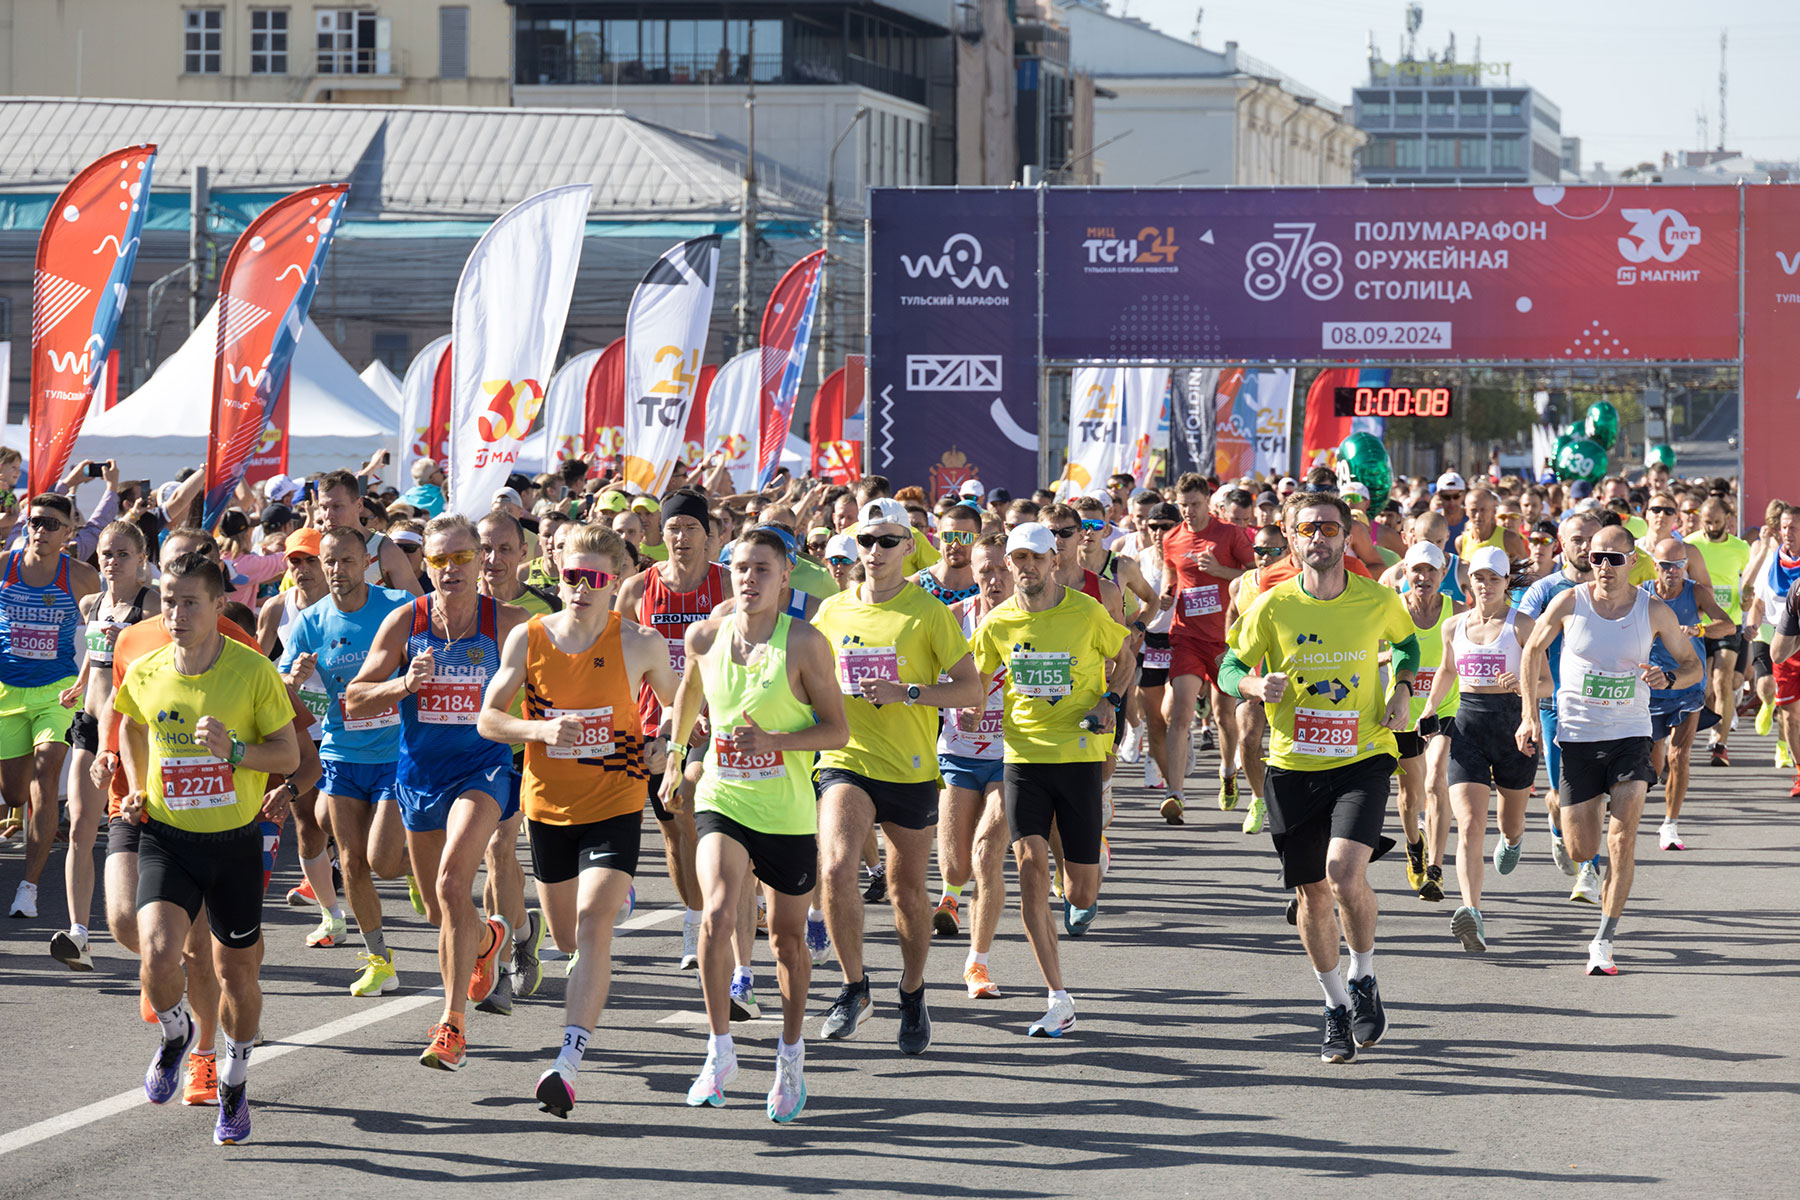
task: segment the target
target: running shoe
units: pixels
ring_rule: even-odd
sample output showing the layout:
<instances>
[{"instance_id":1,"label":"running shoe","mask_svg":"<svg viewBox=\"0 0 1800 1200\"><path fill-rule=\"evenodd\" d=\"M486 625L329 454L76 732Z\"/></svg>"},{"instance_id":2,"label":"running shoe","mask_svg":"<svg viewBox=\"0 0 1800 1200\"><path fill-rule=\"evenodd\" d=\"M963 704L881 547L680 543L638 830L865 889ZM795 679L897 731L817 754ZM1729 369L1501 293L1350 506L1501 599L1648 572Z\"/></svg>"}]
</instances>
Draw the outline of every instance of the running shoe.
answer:
<instances>
[{"instance_id":1,"label":"running shoe","mask_svg":"<svg viewBox=\"0 0 1800 1200\"><path fill-rule=\"evenodd\" d=\"M1782 769L1792 769L1795 765L1791 752L1785 741L1777 741L1775 748L1775 765Z\"/></svg>"},{"instance_id":2,"label":"running shoe","mask_svg":"<svg viewBox=\"0 0 1800 1200\"><path fill-rule=\"evenodd\" d=\"M566 1120L575 1102L574 1080L572 1075L565 1072L559 1064L555 1064L540 1076L535 1089L535 1096L541 1106L541 1111L550 1113Z\"/></svg>"},{"instance_id":3,"label":"running shoe","mask_svg":"<svg viewBox=\"0 0 1800 1200\"><path fill-rule=\"evenodd\" d=\"M511 932L510 927L503 916L489 916L484 920L490 935L486 948L479 952L473 967L467 994L469 1000L478 1003L484 1001L498 987L498 981L504 973L499 967L500 955L511 943Z\"/></svg>"},{"instance_id":4,"label":"running shoe","mask_svg":"<svg viewBox=\"0 0 1800 1200\"><path fill-rule=\"evenodd\" d=\"M830 955L831 943L823 916L815 918L809 914L806 924L806 944L815 965L825 962Z\"/></svg>"},{"instance_id":5,"label":"running shoe","mask_svg":"<svg viewBox=\"0 0 1800 1200\"><path fill-rule=\"evenodd\" d=\"M1285 920L1288 925L1297 927L1298 917L1298 908L1297 897L1291 897L1288 901L1285 910Z\"/></svg>"},{"instance_id":6,"label":"running shoe","mask_svg":"<svg viewBox=\"0 0 1800 1200\"><path fill-rule=\"evenodd\" d=\"M1144 784L1146 788L1153 791L1160 790L1165 786L1165 779L1159 763L1153 758L1147 755L1145 759L1144 778Z\"/></svg>"},{"instance_id":7,"label":"running shoe","mask_svg":"<svg viewBox=\"0 0 1800 1200\"><path fill-rule=\"evenodd\" d=\"M512 970L514 975L515 995L522 998L534 995L542 983L543 973L540 957L545 930L545 921L541 909L532 908L527 913L527 935L525 940L514 940Z\"/></svg>"},{"instance_id":8,"label":"running shoe","mask_svg":"<svg viewBox=\"0 0 1800 1200\"><path fill-rule=\"evenodd\" d=\"M181 1082L182 1067L198 1035L197 1024L189 1014L186 1021L187 1029L184 1037L177 1041L160 1040L145 1075L144 1086L147 1098L153 1104L165 1104L173 1097Z\"/></svg>"},{"instance_id":9,"label":"running shoe","mask_svg":"<svg viewBox=\"0 0 1800 1200\"><path fill-rule=\"evenodd\" d=\"M1493 861L1496 871L1502 875L1510 874L1521 860L1523 839L1516 843L1508 843L1503 834L1497 839L1497 843L1493 856Z\"/></svg>"},{"instance_id":10,"label":"running shoe","mask_svg":"<svg viewBox=\"0 0 1800 1200\"><path fill-rule=\"evenodd\" d=\"M1574 886L1568 898L1573 902L1597 905L1601 902L1602 888L1602 876L1592 862L1580 863Z\"/></svg>"},{"instance_id":11,"label":"running shoe","mask_svg":"<svg viewBox=\"0 0 1800 1200\"><path fill-rule=\"evenodd\" d=\"M1352 1034L1349 1006L1338 1006L1325 1008L1325 1029L1320 1059L1325 1063L1340 1064L1354 1062L1358 1046Z\"/></svg>"},{"instance_id":12,"label":"running shoe","mask_svg":"<svg viewBox=\"0 0 1800 1200\"><path fill-rule=\"evenodd\" d=\"M466 1041L462 1032L449 1023L438 1023L431 1028L428 1046L420 1057L421 1064L427 1067L448 1071L458 1071L466 1064Z\"/></svg>"},{"instance_id":13,"label":"running shoe","mask_svg":"<svg viewBox=\"0 0 1800 1200\"><path fill-rule=\"evenodd\" d=\"M1426 867L1426 878L1424 884L1419 890L1419 898L1427 902L1438 903L1444 899L1444 893L1442 885L1442 869L1440 865L1433 864Z\"/></svg>"},{"instance_id":14,"label":"running shoe","mask_svg":"<svg viewBox=\"0 0 1800 1200\"><path fill-rule=\"evenodd\" d=\"M1146 737L1146 728L1143 722L1128 723L1119 751L1119 761L1134 764L1140 761L1143 754Z\"/></svg>"},{"instance_id":15,"label":"running shoe","mask_svg":"<svg viewBox=\"0 0 1800 1200\"><path fill-rule=\"evenodd\" d=\"M1793 786L1791 787L1790 794L1791 797L1800 797L1800 772L1797 772Z\"/></svg>"},{"instance_id":16,"label":"running shoe","mask_svg":"<svg viewBox=\"0 0 1800 1200\"><path fill-rule=\"evenodd\" d=\"M188 1059L186 1080L183 1091L182 1103L186 1106L205 1106L217 1103L219 1087L216 1068L216 1056L214 1052L192 1052Z\"/></svg>"},{"instance_id":17,"label":"running shoe","mask_svg":"<svg viewBox=\"0 0 1800 1200\"><path fill-rule=\"evenodd\" d=\"M735 1052L724 1058L709 1052L702 1069L690 1087L687 1097L687 1105L694 1107L706 1105L722 1106L724 1102L724 1087L734 1079L738 1070Z\"/></svg>"},{"instance_id":18,"label":"running shoe","mask_svg":"<svg viewBox=\"0 0 1800 1200\"><path fill-rule=\"evenodd\" d=\"M956 897L946 893L942 897L933 914L933 927L935 935L954 938L960 931L959 904Z\"/></svg>"},{"instance_id":19,"label":"running shoe","mask_svg":"<svg viewBox=\"0 0 1800 1200\"><path fill-rule=\"evenodd\" d=\"M1351 997L1351 1029L1359 1048L1376 1044L1386 1032L1388 1024L1375 976L1369 975L1361 978L1347 980L1346 985Z\"/></svg>"},{"instance_id":20,"label":"running shoe","mask_svg":"<svg viewBox=\"0 0 1800 1200\"><path fill-rule=\"evenodd\" d=\"M1659 844L1661 849L1665 851L1675 850L1676 851L1685 850L1685 845L1681 839L1678 827L1678 822L1673 820L1664 820L1659 829Z\"/></svg>"},{"instance_id":21,"label":"running shoe","mask_svg":"<svg viewBox=\"0 0 1800 1200\"><path fill-rule=\"evenodd\" d=\"M1242 832L1247 835L1253 835L1260 834L1263 830L1266 818L1266 801L1261 797L1252 795L1249 809L1244 818L1242 825Z\"/></svg>"},{"instance_id":22,"label":"running shoe","mask_svg":"<svg viewBox=\"0 0 1800 1200\"><path fill-rule=\"evenodd\" d=\"M873 1005L866 977L857 984L845 984L825 1015L822 1026L823 1037L833 1040L844 1040L854 1037L861 1023Z\"/></svg>"},{"instance_id":23,"label":"running shoe","mask_svg":"<svg viewBox=\"0 0 1800 1200\"><path fill-rule=\"evenodd\" d=\"M738 976L733 978L730 988L730 1020L735 1021L745 1021L757 1019L761 1016L760 1006L749 981Z\"/></svg>"},{"instance_id":24,"label":"running shoe","mask_svg":"<svg viewBox=\"0 0 1800 1200\"><path fill-rule=\"evenodd\" d=\"M1001 993L997 986L992 982L986 964L970 963L965 968L963 975L969 998L975 999L992 998L1000 998Z\"/></svg>"},{"instance_id":25,"label":"running shoe","mask_svg":"<svg viewBox=\"0 0 1800 1200\"><path fill-rule=\"evenodd\" d=\"M347 919L325 911L322 915L319 925L305 937L305 943L308 947L319 948L332 948L344 945L347 937Z\"/></svg>"},{"instance_id":26,"label":"running shoe","mask_svg":"<svg viewBox=\"0 0 1800 1200\"><path fill-rule=\"evenodd\" d=\"M1577 865L1567 850L1565 841L1562 837L1553 833L1550 840L1552 860L1564 875L1572 877L1576 875L1578 870Z\"/></svg>"},{"instance_id":27,"label":"running shoe","mask_svg":"<svg viewBox=\"0 0 1800 1200\"><path fill-rule=\"evenodd\" d=\"M1221 779L1218 794L1218 804L1221 811L1229 811L1235 809L1239 800L1236 775Z\"/></svg>"},{"instance_id":28,"label":"running shoe","mask_svg":"<svg viewBox=\"0 0 1800 1200\"><path fill-rule=\"evenodd\" d=\"M1064 905L1064 919L1065 927L1070 937L1081 937L1089 930L1098 912L1098 903L1083 909L1075 906L1065 898Z\"/></svg>"},{"instance_id":29,"label":"running shoe","mask_svg":"<svg viewBox=\"0 0 1800 1200\"><path fill-rule=\"evenodd\" d=\"M1611 941L1597 939L1589 943L1589 955L1586 974L1590 976L1598 975L1617 976L1617 970L1613 957Z\"/></svg>"},{"instance_id":30,"label":"running shoe","mask_svg":"<svg viewBox=\"0 0 1800 1200\"><path fill-rule=\"evenodd\" d=\"M302 907L317 906L318 901L309 881L303 878L298 886L289 890L286 897L288 905L292 907Z\"/></svg>"},{"instance_id":31,"label":"running shoe","mask_svg":"<svg viewBox=\"0 0 1800 1200\"><path fill-rule=\"evenodd\" d=\"M1775 713L1774 703L1770 700L1763 700L1760 705L1755 720L1755 729L1758 736L1768 736L1772 729Z\"/></svg>"},{"instance_id":32,"label":"running shoe","mask_svg":"<svg viewBox=\"0 0 1800 1200\"><path fill-rule=\"evenodd\" d=\"M1210 751L1216 749L1216 739L1213 727L1208 725L1200 728L1198 742L1198 751Z\"/></svg>"},{"instance_id":33,"label":"running shoe","mask_svg":"<svg viewBox=\"0 0 1800 1200\"><path fill-rule=\"evenodd\" d=\"M37 896L38 890L37 885L22 881L18 884L10 911L11 917L33 919L38 916Z\"/></svg>"},{"instance_id":34,"label":"running shoe","mask_svg":"<svg viewBox=\"0 0 1800 1200\"><path fill-rule=\"evenodd\" d=\"M382 995L398 990L397 974L391 957L384 958L370 953L365 953L359 956L365 967L348 988L352 996L365 997Z\"/></svg>"},{"instance_id":35,"label":"running shoe","mask_svg":"<svg viewBox=\"0 0 1800 1200\"><path fill-rule=\"evenodd\" d=\"M86 938L77 939L72 931L60 931L53 935L50 944L50 953L54 959L65 964L72 970L85 972L94 969Z\"/></svg>"},{"instance_id":36,"label":"running shoe","mask_svg":"<svg viewBox=\"0 0 1800 1200\"><path fill-rule=\"evenodd\" d=\"M1710 746L1709 757L1709 765L1715 767L1726 767L1730 765L1727 745L1722 743L1715 743Z\"/></svg>"},{"instance_id":37,"label":"running shoe","mask_svg":"<svg viewBox=\"0 0 1800 1200\"><path fill-rule=\"evenodd\" d=\"M1456 909L1451 919L1451 933L1461 941L1465 951L1472 953L1481 953L1487 950L1483 920L1479 910L1469 906L1461 906Z\"/></svg>"},{"instance_id":38,"label":"running shoe","mask_svg":"<svg viewBox=\"0 0 1800 1200\"><path fill-rule=\"evenodd\" d=\"M766 904L766 897L759 892L756 897L755 910L755 927L757 931L767 937L768 933L768 918Z\"/></svg>"},{"instance_id":39,"label":"running shoe","mask_svg":"<svg viewBox=\"0 0 1800 1200\"><path fill-rule=\"evenodd\" d=\"M899 1024L897 1043L902 1052L909 1055L922 1054L931 1044L932 1024L925 998L925 988L922 982L916 991L908 993L903 989L898 989Z\"/></svg>"},{"instance_id":40,"label":"running shoe","mask_svg":"<svg viewBox=\"0 0 1800 1200\"><path fill-rule=\"evenodd\" d=\"M1115 804L1112 789L1110 782L1102 789L1102 829L1109 828L1113 821L1115 814Z\"/></svg>"},{"instance_id":41,"label":"running shoe","mask_svg":"<svg viewBox=\"0 0 1800 1200\"><path fill-rule=\"evenodd\" d=\"M863 897L865 903L880 903L886 901L888 897L888 885L885 868L871 873L871 877Z\"/></svg>"},{"instance_id":42,"label":"running shoe","mask_svg":"<svg viewBox=\"0 0 1800 1200\"><path fill-rule=\"evenodd\" d=\"M1422 893L1426 880L1425 848L1422 836L1417 842L1406 842L1405 872L1408 886L1417 893Z\"/></svg>"},{"instance_id":43,"label":"running shoe","mask_svg":"<svg viewBox=\"0 0 1800 1200\"><path fill-rule=\"evenodd\" d=\"M1112 859L1112 854L1109 841L1102 833L1100 851L1100 868L1102 881L1109 875Z\"/></svg>"},{"instance_id":44,"label":"running shoe","mask_svg":"<svg viewBox=\"0 0 1800 1200\"><path fill-rule=\"evenodd\" d=\"M635 910L636 897L634 884L628 886L628 892L626 901L621 912L615 921L615 927L629 919Z\"/></svg>"},{"instance_id":45,"label":"running shoe","mask_svg":"<svg viewBox=\"0 0 1800 1200\"><path fill-rule=\"evenodd\" d=\"M682 951L678 969L698 971L699 961L698 943L700 928L700 921L687 921L684 917L682 940Z\"/></svg>"},{"instance_id":46,"label":"running shoe","mask_svg":"<svg viewBox=\"0 0 1800 1200\"><path fill-rule=\"evenodd\" d=\"M800 1054L777 1054L775 1079L767 1096L766 1110L770 1119L778 1123L787 1123L800 1114L806 1104L806 1091L803 1072L803 1060Z\"/></svg>"},{"instance_id":47,"label":"running shoe","mask_svg":"<svg viewBox=\"0 0 1800 1200\"><path fill-rule=\"evenodd\" d=\"M218 1090L219 1113L213 1137L215 1144L223 1146L241 1144L249 1140L251 1129L251 1116L244 1084L231 1085L221 1084Z\"/></svg>"},{"instance_id":48,"label":"running shoe","mask_svg":"<svg viewBox=\"0 0 1800 1200\"><path fill-rule=\"evenodd\" d=\"M1076 1022L1075 1009L1071 999L1066 997L1050 999L1045 1015L1028 1027L1027 1036L1034 1037L1060 1038L1064 1033L1073 1028Z\"/></svg>"},{"instance_id":49,"label":"running shoe","mask_svg":"<svg viewBox=\"0 0 1800 1200\"><path fill-rule=\"evenodd\" d=\"M494 986L487 996L476 1003L476 1010L496 1015L509 1016L513 1013L515 994L515 986L512 972L502 967L497 970Z\"/></svg>"},{"instance_id":50,"label":"running shoe","mask_svg":"<svg viewBox=\"0 0 1800 1200\"><path fill-rule=\"evenodd\" d=\"M415 876L410 874L406 876L408 888L409 901L416 914L424 917L427 913L426 905Z\"/></svg>"},{"instance_id":51,"label":"running shoe","mask_svg":"<svg viewBox=\"0 0 1800 1200\"><path fill-rule=\"evenodd\" d=\"M1167 823L1171 825L1179 825L1184 824L1184 804L1182 798L1177 794L1170 792L1161 803L1159 811Z\"/></svg>"}]
</instances>

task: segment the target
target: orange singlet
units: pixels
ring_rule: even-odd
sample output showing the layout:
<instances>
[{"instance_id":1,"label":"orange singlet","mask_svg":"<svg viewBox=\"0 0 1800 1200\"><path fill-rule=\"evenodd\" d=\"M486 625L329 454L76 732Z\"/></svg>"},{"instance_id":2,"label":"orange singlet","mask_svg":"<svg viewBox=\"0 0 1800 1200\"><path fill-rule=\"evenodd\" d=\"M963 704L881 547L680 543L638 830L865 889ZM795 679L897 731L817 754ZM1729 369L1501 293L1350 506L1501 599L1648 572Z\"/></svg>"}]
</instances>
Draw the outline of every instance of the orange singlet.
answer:
<instances>
[{"instance_id":1,"label":"orange singlet","mask_svg":"<svg viewBox=\"0 0 1800 1200\"><path fill-rule=\"evenodd\" d=\"M553 825L589 824L642 811L648 774L644 759L645 741L639 719L636 692L629 684L621 638L622 618L615 610L590 648L579 654L567 654L556 646L538 615L529 620L524 708L527 719L544 720L572 713L583 716L583 738L578 746L560 750L535 741L527 743L520 806L530 820Z\"/></svg>"}]
</instances>

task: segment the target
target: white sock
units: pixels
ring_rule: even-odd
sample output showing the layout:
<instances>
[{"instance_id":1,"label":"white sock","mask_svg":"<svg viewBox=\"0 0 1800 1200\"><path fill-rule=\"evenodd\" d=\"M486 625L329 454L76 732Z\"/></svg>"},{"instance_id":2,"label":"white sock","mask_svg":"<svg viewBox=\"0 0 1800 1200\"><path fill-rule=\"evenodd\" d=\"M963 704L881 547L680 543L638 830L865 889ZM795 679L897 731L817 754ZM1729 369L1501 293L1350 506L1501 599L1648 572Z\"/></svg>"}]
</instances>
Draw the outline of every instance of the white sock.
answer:
<instances>
[{"instance_id":1,"label":"white sock","mask_svg":"<svg viewBox=\"0 0 1800 1200\"><path fill-rule=\"evenodd\" d=\"M734 987L741 981L747 989L754 989L754 973L752 968L745 966L739 966L734 969L733 982Z\"/></svg>"},{"instance_id":2,"label":"white sock","mask_svg":"<svg viewBox=\"0 0 1800 1200\"><path fill-rule=\"evenodd\" d=\"M703 918L703 910L689 909L685 911L684 920L684 924L689 925L696 925L700 924Z\"/></svg>"},{"instance_id":3,"label":"white sock","mask_svg":"<svg viewBox=\"0 0 1800 1200\"><path fill-rule=\"evenodd\" d=\"M1357 952L1352 948L1349 952L1350 961L1348 974L1348 978L1358 980L1369 977L1373 975L1373 946L1366 952Z\"/></svg>"},{"instance_id":4,"label":"white sock","mask_svg":"<svg viewBox=\"0 0 1800 1200\"><path fill-rule=\"evenodd\" d=\"M1069 994L1066 990L1053 989L1048 992L1050 1002L1063 1001L1067 1001L1070 999Z\"/></svg>"},{"instance_id":5,"label":"white sock","mask_svg":"<svg viewBox=\"0 0 1800 1200\"><path fill-rule=\"evenodd\" d=\"M822 911L809 905L808 912L808 921L824 921L824 915Z\"/></svg>"},{"instance_id":6,"label":"white sock","mask_svg":"<svg viewBox=\"0 0 1800 1200\"><path fill-rule=\"evenodd\" d=\"M731 1033L721 1035L713 1034L708 1034L708 1049L709 1055L722 1059L735 1059L735 1048Z\"/></svg>"},{"instance_id":7,"label":"white sock","mask_svg":"<svg viewBox=\"0 0 1800 1200\"><path fill-rule=\"evenodd\" d=\"M556 1067L570 1074L576 1073L591 1037L591 1031L572 1025L567 1025L564 1030L562 1047L556 1062Z\"/></svg>"},{"instance_id":8,"label":"white sock","mask_svg":"<svg viewBox=\"0 0 1800 1200\"><path fill-rule=\"evenodd\" d=\"M183 1041L187 1036L189 1025L189 1018L179 1001L176 1006L169 1011L156 1010L156 1014L164 1041L171 1043Z\"/></svg>"},{"instance_id":9,"label":"white sock","mask_svg":"<svg viewBox=\"0 0 1800 1200\"><path fill-rule=\"evenodd\" d=\"M791 1045L783 1039L778 1042L778 1054L780 1058L804 1060L804 1041L803 1036Z\"/></svg>"},{"instance_id":10,"label":"white sock","mask_svg":"<svg viewBox=\"0 0 1800 1200\"><path fill-rule=\"evenodd\" d=\"M83 924L72 924L70 932L73 938L84 947L88 944L89 929Z\"/></svg>"},{"instance_id":11,"label":"white sock","mask_svg":"<svg viewBox=\"0 0 1800 1200\"><path fill-rule=\"evenodd\" d=\"M254 1038L240 1042L227 1036L224 1040L227 1053L223 1061L218 1064L220 1085L241 1086L246 1082L248 1062L254 1045Z\"/></svg>"},{"instance_id":12,"label":"white sock","mask_svg":"<svg viewBox=\"0 0 1800 1200\"><path fill-rule=\"evenodd\" d=\"M1329 1007L1348 1007L1350 999L1342 978L1337 968L1326 971L1314 971L1323 990Z\"/></svg>"},{"instance_id":13,"label":"white sock","mask_svg":"<svg viewBox=\"0 0 1800 1200\"><path fill-rule=\"evenodd\" d=\"M988 954L978 952L971 950L965 964L965 970L970 966L976 965L987 966Z\"/></svg>"},{"instance_id":14,"label":"white sock","mask_svg":"<svg viewBox=\"0 0 1800 1200\"><path fill-rule=\"evenodd\" d=\"M523 943L529 940L530 934L530 922L528 916L527 920L519 926L513 928L512 934L515 944Z\"/></svg>"}]
</instances>

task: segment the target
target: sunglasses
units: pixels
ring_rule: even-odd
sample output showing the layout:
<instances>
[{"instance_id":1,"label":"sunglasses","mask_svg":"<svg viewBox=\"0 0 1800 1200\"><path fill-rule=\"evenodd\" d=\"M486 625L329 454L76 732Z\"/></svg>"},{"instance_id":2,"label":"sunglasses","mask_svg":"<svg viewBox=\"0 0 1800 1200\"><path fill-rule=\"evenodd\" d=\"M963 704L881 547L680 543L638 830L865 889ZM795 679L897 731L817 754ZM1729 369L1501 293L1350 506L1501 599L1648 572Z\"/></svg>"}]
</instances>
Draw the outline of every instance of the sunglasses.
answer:
<instances>
[{"instance_id":1,"label":"sunglasses","mask_svg":"<svg viewBox=\"0 0 1800 1200\"><path fill-rule=\"evenodd\" d=\"M1075 537L1080 531L1080 526L1067 526L1063 527L1055 527L1049 530L1059 539L1067 539Z\"/></svg>"},{"instance_id":2,"label":"sunglasses","mask_svg":"<svg viewBox=\"0 0 1800 1200\"><path fill-rule=\"evenodd\" d=\"M424 561L429 568L440 570L449 565L467 566L479 557L480 551L475 549L464 549L437 555L425 554Z\"/></svg>"},{"instance_id":3,"label":"sunglasses","mask_svg":"<svg viewBox=\"0 0 1800 1200\"><path fill-rule=\"evenodd\" d=\"M1698 516L1700 511L1696 508L1685 508L1681 510L1681 515L1685 517L1692 516Z\"/></svg>"},{"instance_id":4,"label":"sunglasses","mask_svg":"<svg viewBox=\"0 0 1800 1200\"><path fill-rule=\"evenodd\" d=\"M1554 544L1556 539L1553 536L1545 534L1533 534L1528 537L1529 544L1536 546L1546 546Z\"/></svg>"},{"instance_id":5,"label":"sunglasses","mask_svg":"<svg viewBox=\"0 0 1800 1200\"><path fill-rule=\"evenodd\" d=\"M853 564L854 559L846 556L832 556L826 560L830 565L838 567L847 567Z\"/></svg>"},{"instance_id":6,"label":"sunglasses","mask_svg":"<svg viewBox=\"0 0 1800 1200\"><path fill-rule=\"evenodd\" d=\"M1607 565L1617 567L1623 566L1628 562L1632 552L1610 551L1597 551L1590 551L1590 562L1596 565Z\"/></svg>"},{"instance_id":7,"label":"sunglasses","mask_svg":"<svg viewBox=\"0 0 1800 1200\"><path fill-rule=\"evenodd\" d=\"M1678 511L1675 507L1663 505L1650 506L1646 510L1646 514L1674 515Z\"/></svg>"},{"instance_id":8,"label":"sunglasses","mask_svg":"<svg viewBox=\"0 0 1800 1200\"><path fill-rule=\"evenodd\" d=\"M1339 536L1344 528L1339 521L1311 521L1297 524L1295 528L1295 533L1309 538L1318 537L1330 538Z\"/></svg>"},{"instance_id":9,"label":"sunglasses","mask_svg":"<svg viewBox=\"0 0 1800 1200\"><path fill-rule=\"evenodd\" d=\"M54 518L42 516L31 516L28 521L29 527L34 530L45 532L54 531L69 528L68 524Z\"/></svg>"},{"instance_id":10,"label":"sunglasses","mask_svg":"<svg viewBox=\"0 0 1800 1200\"><path fill-rule=\"evenodd\" d=\"M972 545L977 536L973 531L952 529L941 531L940 538L943 544L965 546Z\"/></svg>"},{"instance_id":11,"label":"sunglasses","mask_svg":"<svg viewBox=\"0 0 1800 1200\"><path fill-rule=\"evenodd\" d=\"M562 582L571 586L585 586L591 590L598 591L612 584L618 577L616 573L609 573L590 568L564 567L561 571Z\"/></svg>"},{"instance_id":12,"label":"sunglasses","mask_svg":"<svg viewBox=\"0 0 1800 1200\"><path fill-rule=\"evenodd\" d=\"M1166 533L1172 530L1176 526L1168 523L1156 523L1147 525L1148 531L1155 533Z\"/></svg>"},{"instance_id":13,"label":"sunglasses","mask_svg":"<svg viewBox=\"0 0 1800 1200\"><path fill-rule=\"evenodd\" d=\"M1253 554L1260 558L1270 558L1278 556L1285 552L1285 548L1276 546L1269 547L1253 547Z\"/></svg>"},{"instance_id":14,"label":"sunglasses","mask_svg":"<svg viewBox=\"0 0 1800 1200\"><path fill-rule=\"evenodd\" d=\"M903 535L883 535L859 534L856 539L858 545L865 550L878 545L885 549L894 549L905 543L909 543L912 539Z\"/></svg>"},{"instance_id":15,"label":"sunglasses","mask_svg":"<svg viewBox=\"0 0 1800 1200\"><path fill-rule=\"evenodd\" d=\"M1098 532L1104 529L1108 523L1103 519L1097 519L1081 518L1081 528L1086 531Z\"/></svg>"},{"instance_id":16,"label":"sunglasses","mask_svg":"<svg viewBox=\"0 0 1800 1200\"><path fill-rule=\"evenodd\" d=\"M1659 560L1655 560L1655 564L1658 569L1666 571L1684 568L1687 565L1685 560L1673 561Z\"/></svg>"}]
</instances>

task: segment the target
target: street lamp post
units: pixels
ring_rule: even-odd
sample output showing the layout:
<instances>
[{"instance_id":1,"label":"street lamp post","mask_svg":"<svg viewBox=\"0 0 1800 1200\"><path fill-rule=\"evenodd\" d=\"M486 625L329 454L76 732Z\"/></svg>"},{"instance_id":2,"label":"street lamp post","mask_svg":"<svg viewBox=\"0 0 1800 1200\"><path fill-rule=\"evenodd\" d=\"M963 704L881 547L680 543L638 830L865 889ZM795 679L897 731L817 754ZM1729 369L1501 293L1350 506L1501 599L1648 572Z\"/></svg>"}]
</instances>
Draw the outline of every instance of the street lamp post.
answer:
<instances>
[{"instance_id":1,"label":"street lamp post","mask_svg":"<svg viewBox=\"0 0 1800 1200\"><path fill-rule=\"evenodd\" d=\"M822 241L826 253L820 267L820 301L822 316L819 342L818 379L822 383L830 373L834 350L833 341L835 329L835 298L831 288L832 242L835 230L835 161L838 150L852 131L869 114L866 106L859 105L850 121L838 137L829 154L826 195L822 217Z\"/></svg>"}]
</instances>

